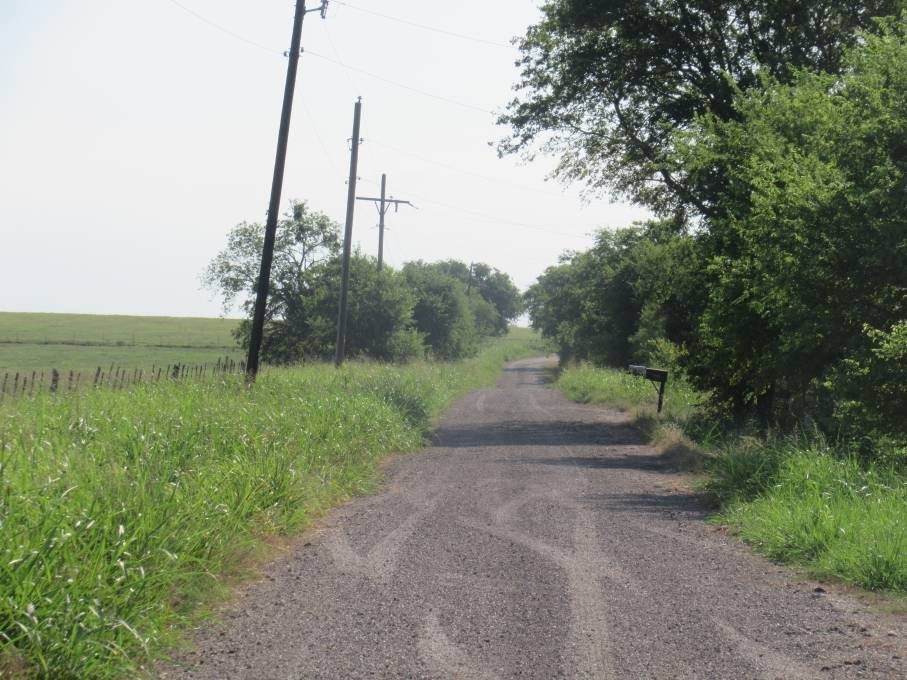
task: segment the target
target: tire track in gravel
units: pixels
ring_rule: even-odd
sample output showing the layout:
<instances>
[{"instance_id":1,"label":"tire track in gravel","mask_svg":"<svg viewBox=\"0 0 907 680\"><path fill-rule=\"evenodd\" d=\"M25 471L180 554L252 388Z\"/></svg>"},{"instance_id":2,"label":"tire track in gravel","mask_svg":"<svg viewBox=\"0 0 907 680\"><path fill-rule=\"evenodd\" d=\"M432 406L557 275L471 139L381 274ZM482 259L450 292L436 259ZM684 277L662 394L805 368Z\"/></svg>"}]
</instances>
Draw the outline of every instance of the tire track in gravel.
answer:
<instances>
[{"instance_id":1,"label":"tire track in gravel","mask_svg":"<svg viewBox=\"0 0 907 680\"><path fill-rule=\"evenodd\" d=\"M156 670L162 678L286 680L301 678L459 678L485 680L517 678L907 678L904 619L872 612L851 597L813 592L815 585L767 562L703 522L709 510L695 494L680 491L673 474L620 413L574 404L546 386L552 362L538 359L510 363L496 389L479 390L455 404L443 418L432 446L419 455L397 458L388 465L385 490L334 511L283 560L270 567L264 580L245 589L220 625L197 631L194 648Z\"/></svg>"}]
</instances>

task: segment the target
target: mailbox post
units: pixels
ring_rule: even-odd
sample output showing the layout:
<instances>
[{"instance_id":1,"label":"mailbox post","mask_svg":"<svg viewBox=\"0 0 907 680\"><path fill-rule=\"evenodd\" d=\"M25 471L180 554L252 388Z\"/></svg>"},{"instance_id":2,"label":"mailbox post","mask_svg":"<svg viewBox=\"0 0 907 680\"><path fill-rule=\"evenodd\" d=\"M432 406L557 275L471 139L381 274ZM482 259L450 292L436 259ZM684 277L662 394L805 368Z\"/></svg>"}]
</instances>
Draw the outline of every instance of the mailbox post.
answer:
<instances>
[{"instance_id":1,"label":"mailbox post","mask_svg":"<svg viewBox=\"0 0 907 680\"><path fill-rule=\"evenodd\" d=\"M658 402L657 411L659 414L662 412L665 390L668 374L668 370L649 368L642 365L631 365L627 368L629 372L649 380L658 385Z\"/></svg>"}]
</instances>

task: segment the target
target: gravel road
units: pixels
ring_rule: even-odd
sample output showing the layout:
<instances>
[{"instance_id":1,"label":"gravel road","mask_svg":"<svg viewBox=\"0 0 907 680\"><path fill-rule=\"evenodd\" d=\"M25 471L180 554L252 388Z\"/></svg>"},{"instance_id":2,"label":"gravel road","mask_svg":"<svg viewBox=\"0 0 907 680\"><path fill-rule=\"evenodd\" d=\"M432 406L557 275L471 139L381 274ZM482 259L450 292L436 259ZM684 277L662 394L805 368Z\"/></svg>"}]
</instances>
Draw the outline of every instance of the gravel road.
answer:
<instances>
[{"instance_id":1,"label":"gravel road","mask_svg":"<svg viewBox=\"0 0 907 680\"><path fill-rule=\"evenodd\" d=\"M847 595L816 591L818 585L761 559L705 520L708 511L699 498L687 491L620 413L573 404L548 386L550 360L534 359L509 364L497 388L474 392L456 404L441 422L434 447L390 463L383 492L338 509L259 582L243 591L220 626L198 632L193 650L159 671L161 678L262 679L331 678L539 678L907 678L907 627L903 618L874 612Z\"/></svg>"}]
</instances>

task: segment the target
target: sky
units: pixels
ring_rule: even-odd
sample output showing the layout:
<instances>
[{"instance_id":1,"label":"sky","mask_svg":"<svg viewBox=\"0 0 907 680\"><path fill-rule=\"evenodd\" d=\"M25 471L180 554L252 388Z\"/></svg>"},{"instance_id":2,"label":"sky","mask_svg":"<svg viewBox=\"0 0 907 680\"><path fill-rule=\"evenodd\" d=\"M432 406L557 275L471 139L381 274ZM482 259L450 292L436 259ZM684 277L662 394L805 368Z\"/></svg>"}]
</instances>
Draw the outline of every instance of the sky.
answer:
<instances>
[{"instance_id":1,"label":"sky","mask_svg":"<svg viewBox=\"0 0 907 680\"><path fill-rule=\"evenodd\" d=\"M216 295L202 287L199 276L237 222L264 222L268 203L294 7L293 0L47 0L0 0L0 311L195 316L224 314ZM519 287L526 288L565 251L588 248L598 228L626 226L647 215L638 207L580 196L581 188L547 180L556 159L542 156L530 163L514 157L499 159L494 144L508 133L495 121L513 95L518 51L509 42L539 18L538 1L333 0L323 21L316 11L306 16L282 201L303 200L341 223L345 216L353 106L358 96L363 103L358 195L378 195L381 173L388 174L388 195L411 201L416 207L388 213L384 260L394 267L411 260L485 262L510 274ZM366 254L377 254L377 210L362 201L355 206L354 241Z\"/></svg>"}]
</instances>

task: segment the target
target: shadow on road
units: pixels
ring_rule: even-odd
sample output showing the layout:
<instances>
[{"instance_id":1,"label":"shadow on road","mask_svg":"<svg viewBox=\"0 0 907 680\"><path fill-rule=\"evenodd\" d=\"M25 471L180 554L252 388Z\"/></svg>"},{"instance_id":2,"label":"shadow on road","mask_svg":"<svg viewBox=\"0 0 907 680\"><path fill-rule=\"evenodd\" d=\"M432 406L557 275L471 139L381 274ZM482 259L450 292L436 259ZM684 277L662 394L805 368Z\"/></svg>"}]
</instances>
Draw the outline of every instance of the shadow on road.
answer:
<instances>
[{"instance_id":1,"label":"shadow on road","mask_svg":"<svg viewBox=\"0 0 907 680\"><path fill-rule=\"evenodd\" d=\"M583 496L576 500L581 503L590 507L614 512L638 515L683 515L683 519L698 520L705 521L710 515L708 503L702 495L692 492L670 493L672 494L642 492L643 493L595 494Z\"/></svg>"},{"instance_id":2,"label":"shadow on road","mask_svg":"<svg viewBox=\"0 0 907 680\"><path fill-rule=\"evenodd\" d=\"M586 469L630 469L654 472L675 473L676 469L660 455L654 454L620 454L616 455L612 454L605 456L574 456L543 458L531 458L511 459L506 462L514 463L559 466L573 466ZM638 441L629 443L640 443Z\"/></svg>"},{"instance_id":3,"label":"shadow on road","mask_svg":"<svg viewBox=\"0 0 907 680\"><path fill-rule=\"evenodd\" d=\"M562 421L539 423L517 422L499 422L484 424L444 425L435 434L435 445L452 448L474 448L490 446L527 447L550 446L608 446L641 445L645 443L639 432L629 426L595 423Z\"/></svg>"},{"instance_id":4,"label":"shadow on road","mask_svg":"<svg viewBox=\"0 0 907 680\"><path fill-rule=\"evenodd\" d=\"M554 366L539 367L523 366L511 366L503 369L503 373L500 382L505 384L515 382L521 385L548 385L554 383L558 374L558 369Z\"/></svg>"}]
</instances>

